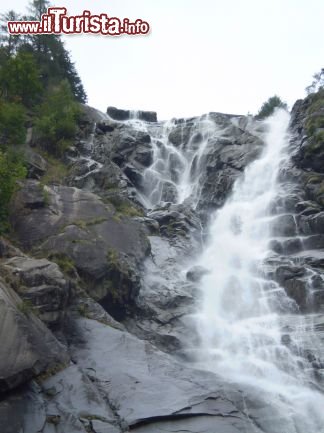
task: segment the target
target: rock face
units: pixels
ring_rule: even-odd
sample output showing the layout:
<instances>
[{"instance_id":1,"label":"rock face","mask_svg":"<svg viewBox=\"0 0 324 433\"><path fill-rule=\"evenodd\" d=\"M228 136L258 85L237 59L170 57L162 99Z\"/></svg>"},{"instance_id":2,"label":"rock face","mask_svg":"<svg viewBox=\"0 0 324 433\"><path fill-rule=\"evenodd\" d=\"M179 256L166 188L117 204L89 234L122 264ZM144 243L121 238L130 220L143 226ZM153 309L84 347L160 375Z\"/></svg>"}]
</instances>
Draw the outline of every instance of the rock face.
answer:
<instances>
[{"instance_id":1,"label":"rock face","mask_svg":"<svg viewBox=\"0 0 324 433\"><path fill-rule=\"evenodd\" d=\"M158 122L155 112L135 112L109 107L106 115L85 105L77 140L63 157L69 174L64 182L45 185L41 178L48 166L32 152L29 159L29 178L18 191L12 204L11 217L15 247L7 240L0 239L0 415L1 433L68 433L159 433L163 432L216 433L277 433L290 430L290 418L282 419L277 406L269 403L269 396L248 385L225 382L215 373L200 370L194 355L199 339L193 317L201 298L199 283L207 269L193 265L207 237L206 226L210 212L222 206L231 192L234 183L249 163L259 156L264 144L262 126L250 118L214 113L198 118L178 119L168 123ZM324 290L323 282L324 218L322 149L311 140L308 118L312 101L306 100L295 104L292 115L291 161L281 170L280 179L285 194L275 199L271 207L272 239L269 247L272 251L264 265L264 276L272 279L276 290L285 290L291 298L291 311L297 314L317 313L311 320L320 336L323 328ZM306 334L304 356L319 378L323 368L319 355L314 355ZM282 337L287 347L291 343L287 329ZM186 187L192 188L186 196Z\"/></svg>"},{"instance_id":2,"label":"rock face","mask_svg":"<svg viewBox=\"0 0 324 433\"><path fill-rule=\"evenodd\" d=\"M26 257L13 257L0 265L0 270L5 273L20 296L23 300L32 304L42 320L48 324L55 324L62 321L71 296L71 283L65 279L57 264L44 259L34 259Z\"/></svg>"},{"instance_id":3,"label":"rock face","mask_svg":"<svg viewBox=\"0 0 324 433\"><path fill-rule=\"evenodd\" d=\"M280 216L276 218L273 233L275 238L272 244L272 249L280 256L277 260L281 262L281 266L276 262L276 269L273 275L276 281L284 287L289 296L296 302L300 311L305 312L323 311L324 303L324 270L320 259L323 254L324 247L323 238L323 215L322 186L323 176L322 171L323 165L321 159L323 144L316 138L318 131L312 127L313 123L313 106L318 104L318 95L311 95L304 100L297 101L292 110L291 125L292 137L290 147L292 158L283 169L281 175L281 181L285 190L285 196L278 199L273 208L274 213L279 212Z\"/></svg>"},{"instance_id":4,"label":"rock face","mask_svg":"<svg viewBox=\"0 0 324 433\"><path fill-rule=\"evenodd\" d=\"M64 366L69 360L69 356L65 347L61 345L46 327L33 313L32 308L21 300L16 293L0 280L0 341L1 345L0 362L0 394L17 387L32 378L48 370Z\"/></svg>"},{"instance_id":5,"label":"rock face","mask_svg":"<svg viewBox=\"0 0 324 433\"><path fill-rule=\"evenodd\" d=\"M156 112L150 111L139 111L133 112L129 110L122 110L115 107L108 107L107 109L107 113L111 118L115 120L122 121L128 120L132 118L134 118L148 122L157 122L157 116Z\"/></svg>"},{"instance_id":6,"label":"rock face","mask_svg":"<svg viewBox=\"0 0 324 433\"><path fill-rule=\"evenodd\" d=\"M63 270L70 271L74 268L86 284L88 293L96 299L102 302L112 311L119 306L124 305L126 309L134 300L139 290L139 269L150 248L146 235L146 227L136 220L117 212L111 203L104 203L97 195L74 188L61 186L53 187L46 187L46 200L40 184L35 181L27 181L24 187L18 192L12 214L12 221L18 239L25 250L33 249L35 253L45 255L60 264Z\"/></svg>"}]
</instances>

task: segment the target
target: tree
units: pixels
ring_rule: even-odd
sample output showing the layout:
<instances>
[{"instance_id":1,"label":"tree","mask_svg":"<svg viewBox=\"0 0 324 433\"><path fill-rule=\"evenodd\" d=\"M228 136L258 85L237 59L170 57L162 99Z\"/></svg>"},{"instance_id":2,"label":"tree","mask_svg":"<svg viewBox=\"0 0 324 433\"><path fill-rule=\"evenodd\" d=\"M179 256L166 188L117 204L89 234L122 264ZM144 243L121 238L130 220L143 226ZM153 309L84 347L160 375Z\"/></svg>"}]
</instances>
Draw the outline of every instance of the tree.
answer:
<instances>
[{"instance_id":1,"label":"tree","mask_svg":"<svg viewBox=\"0 0 324 433\"><path fill-rule=\"evenodd\" d=\"M40 72L32 53L18 52L18 54L10 58L0 70L0 85L3 98L9 101L20 102L27 107L32 106L39 97L42 91L42 87L39 76Z\"/></svg>"},{"instance_id":2,"label":"tree","mask_svg":"<svg viewBox=\"0 0 324 433\"><path fill-rule=\"evenodd\" d=\"M324 68L322 68L319 72L313 75L313 82L305 89L307 93L308 94L315 93L324 87Z\"/></svg>"},{"instance_id":3,"label":"tree","mask_svg":"<svg viewBox=\"0 0 324 433\"><path fill-rule=\"evenodd\" d=\"M12 102L8 102L0 101L0 148L10 145L19 144L24 144L26 136L25 119L25 111L24 107L20 104Z\"/></svg>"},{"instance_id":4,"label":"tree","mask_svg":"<svg viewBox=\"0 0 324 433\"><path fill-rule=\"evenodd\" d=\"M276 95L271 97L267 100L267 101L263 103L258 113L255 117L256 119L260 120L270 116L274 112L276 108L282 108L286 110L288 108L286 103L281 100L281 98Z\"/></svg>"},{"instance_id":5,"label":"tree","mask_svg":"<svg viewBox=\"0 0 324 433\"><path fill-rule=\"evenodd\" d=\"M7 27L7 21L19 21L21 18L19 14L12 10L11 10L6 13L0 15L0 38L1 46L4 47L7 55L10 56L16 53L17 48L21 40L21 35L13 35L8 32Z\"/></svg>"},{"instance_id":6,"label":"tree","mask_svg":"<svg viewBox=\"0 0 324 433\"><path fill-rule=\"evenodd\" d=\"M6 232L9 228L8 215L9 211L8 210L11 198L17 187L17 181L22 178L26 177L27 171L23 163L21 156L16 152L11 151L9 152L4 152L0 150L0 233Z\"/></svg>"},{"instance_id":7,"label":"tree","mask_svg":"<svg viewBox=\"0 0 324 433\"><path fill-rule=\"evenodd\" d=\"M41 105L39 109L39 116L35 123L35 129L39 144L50 153L57 157L61 157L67 147L72 144L77 128L77 122L80 112L79 106L75 99L67 80L63 80L60 85L53 89Z\"/></svg>"},{"instance_id":8,"label":"tree","mask_svg":"<svg viewBox=\"0 0 324 433\"><path fill-rule=\"evenodd\" d=\"M45 87L56 85L66 78L69 81L71 89L77 100L82 103L86 102L87 98L85 91L80 78L77 72L74 64L71 60L70 54L66 49L60 36L56 35L30 35L29 38L30 44L33 48L36 60L42 71L42 80ZM35 20L40 21L42 14L46 12L50 4L48 0L32 0L29 7L30 16L27 18L30 20Z\"/></svg>"}]
</instances>

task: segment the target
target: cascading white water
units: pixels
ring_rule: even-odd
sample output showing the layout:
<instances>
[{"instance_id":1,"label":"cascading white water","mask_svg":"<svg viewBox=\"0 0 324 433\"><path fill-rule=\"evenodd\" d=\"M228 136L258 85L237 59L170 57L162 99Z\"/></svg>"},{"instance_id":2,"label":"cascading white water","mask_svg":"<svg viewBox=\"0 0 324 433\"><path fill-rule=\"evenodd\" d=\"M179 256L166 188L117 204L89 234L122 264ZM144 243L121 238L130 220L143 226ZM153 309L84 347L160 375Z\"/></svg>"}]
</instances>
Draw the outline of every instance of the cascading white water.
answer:
<instances>
[{"instance_id":1,"label":"cascading white water","mask_svg":"<svg viewBox=\"0 0 324 433\"><path fill-rule=\"evenodd\" d=\"M210 119L209 116L203 116L192 121L191 132L190 137L181 144L177 146L173 145L169 139L169 134L176 128L184 128L188 125L176 125L174 121L169 121L165 123L151 132L153 151L153 164L145 170L144 177L144 193L147 200L147 207L153 207L164 202L182 203L190 196L191 204L194 208L197 204L201 191L201 184L200 179L203 173L202 165L204 156L210 139L218 134L218 128L215 122Z\"/></svg>"},{"instance_id":2,"label":"cascading white water","mask_svg":"<svg viewBox=\"0 0 324 433\"><path fill-rule=\"evenodd\" d=\"M260 158L249 165L246 169L243 177L236 181L232 194L222 209L216 212L211 222L209 240L199 264L208 270L201 283L203 300L197 320L201 341L199 355L200 365L221 375L228 380L254 386L258 391L280 415L280 431L275 419L267 430L275 433L319 433L324 431L324 396L311 388L312 374L299 349L299 331L305 327L302 316L295 316L293 321L294 304L279 285L264 276L263 267L264 260L271 254L268 248L271 232L270 205L279 193L278 175L280 166L288 159L287 151L288 141L287 130L290 116L284 111L279 111L266 122L268 131L265 137L265 148ZM282 326L291 322L298 323L290 333L290 348L282 342Z\"/></svg>"}]
</instances>

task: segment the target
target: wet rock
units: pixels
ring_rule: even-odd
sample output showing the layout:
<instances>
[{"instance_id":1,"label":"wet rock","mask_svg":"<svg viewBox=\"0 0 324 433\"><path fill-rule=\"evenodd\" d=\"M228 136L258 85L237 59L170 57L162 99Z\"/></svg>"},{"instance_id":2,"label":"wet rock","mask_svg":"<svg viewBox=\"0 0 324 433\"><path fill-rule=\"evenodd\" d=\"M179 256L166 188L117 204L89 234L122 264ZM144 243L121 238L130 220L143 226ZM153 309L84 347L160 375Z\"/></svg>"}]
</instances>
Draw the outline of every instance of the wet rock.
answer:
<instances>
[{"instance_id":1,"label":"wet rock","mask_svg":"<svg viewBox=\"0 0 324 433\"><path fill-rule=\"evenodd\" d=\"M276 268L275 275L276 281L280 284L284 284L287 280L296 278L304 276L305 272L306 272L304 268L303 267L293 266L289 266L285 265L287 266L280 266Z\"/></svg>"},{"instance_id":2,"label":"wet rock","mask_svg":"<svg viewBox=\"0 0 324 433\"><path fill-rule=\"evenodd\" d=\"M188 272L187 270L186 277L187 279L192 282L199 282L202 278L202 277L208 273L208 270L205 268L201 266L193 266Z\"/></svg>"},{"instance_id":3,"label":"wet rock","mask_svg":"<svg viewBox=\"0 0 324 433\"><path fill-rule=\"evenodd\" d=\"M324 247L324 235L322 234L318 235L313 235L303 238L303 243L304 249L323 249Z\"/></svg>"},{"instance_id":4,"label":"wet rock","mask_svg":"<svg viewBox=\"0 0 324 433\"><path fill-rule=\"evenodd\" d=\"M173 129L170 133L168 137L168 139L173 145L177 147L181 146L185 146L188 142L190 138L191 133L191 129L190 125L184 124L185 125L180 125Z\"/></svg>"},{"instance_id":5,"label":"wet rock","mask_svg":"<svg viewBox=\"0 0 324 433\"><path fill-rule=\"evenodd\" d=\"M195 212L191 207L184 204L177 205L173 204L168 204L164 207L162 207L153 211L149 212L148 217L155 219L159 223L161 232L167 236L171 236L179 234L182 235L190 234L199 236L198 234L201 230L201 223L199 218Z\"/></svg>"},{"instance_id":6,"label":"wet rock","mask_svg":"<svg viewBox=\"0 0 324 433\"><path fill-rule=\"evenodd\" d=\"M143 184L143 177L140 171L130 164L126 164L126 165L124 168L124 172L125 174L129 179L136 187L141 188Z\"/></svg>"},{"instance_id":7,"label":"wet rock","mask_svg":"<svg viewBox=\"0 0 324 433\"><path fill-rule=\"evenodd\" d=\"M309 306L309 294L306 280L296 278L286 279L283 285L286 291L287 295L291 298L296 301L297 304L302 312L307 311Z\"/></svg>"},{"instance_id":8,"label":"wet rock","mask_svg":"<svg viewBox=\"0 0 324 433\"><path fill-rule=\"evenodd\" d=\"M277 217L271 222L272 230L272 235L275 236L295 236L297 233L296 226L296 222L294 216L292 215L286 214L288 215L281 215Z\"/></svg>"},{"instance_id":9,"label":"wet rock","mask_svg":"<svg viewBox=\"0 0 324 433\"><path fill-rule=\"evenodd\" d=\"M292 238L274 239L269 242L269 248L273 250L275 252L279 254L281 254L288 255L297 253L303 250L304 248L303 243L301 239L296 237L297 238Z\"/></svg>"},{"instance_id":10,"label":"wet rock","mask_svg":"<svg viewBox=\"0 0 324 433\"><path fill-rule=\"evenodd\" d=\"M316 233L321 234L319 233L324 233L324 212L317 212L317 213L309 215L303 215L299 220L299 227L302 233L306 235L308 235Z\"/></svg>"},{"instance_id":11,"label":"wet rock","mask_svg":"<svg viewBox=\"0 0 324 433\"><path fill-rule=\"evenodd\" d=\"M239 408L243 397L233 390L233 398L229 398L230 386L227 388L211 373L190 369L167 355L153 349L149 343L140 340L128 334L102 325L94 321L78 321L78 332L82 334L84 343L81 348L74 344L73 357L82 369L93 368L96 380L102 384L101 390L105 393L109 393L109 398L114 402L119 418L135 432L158 432L162 426L167 431L183 430L197 432L201 432L202 426L206 432L214 432L216 427L225 432L232 433L246 429L252 428L259 429L253 424L252 417L248 419ZM102 346L102 340L107 343ZM142 399L137 399L140 394Z\"/></svg>"},{"instance_id":12,"label":"wet rock","mask_svg":"<svg viewBox=\"0 0 324 433\"><path fill-rule=\"evenodd\" d=\"M304 216L312 215L317 213L321 210L319 206L315 203L311 201L300 201L302 202L298 202L295 207L296 212L300 213Z\"/></svg>"},{"instance_id":13,"label":"wet rock","mask_svg":"<svg viewBox=\"0 0 324 433\"><path fill-rule=\"evenodd\" d=\"M141 147L143 148L138 148L136 149L136 153L134 157L134 160L139 163L143 166L146 167L150 166L153 162L153 151L151 148L145 147Z\"/></svg>"},{"instance_id":14,"label":"wet rock","mask_svg":"<svg viewBox=\"0 0 324 433\"><path fill-rule=\"evenodd\" d=\"M153 111L138 111L137 118L144 121L149 122L157 122L157 113Z\"/></svg>"},{"instance_id":15,"label":"wet rock","mask_svg":"<svg viewBox=\"0 0 324 433\"><path fill-rule=\"evenodd\" d=\"M172 203L176 202L178 195L177 189L173 183L169 182L164 182L162 188L161 197L161 201L164 202L168 202Z\"/></svg>"}]
</instances>

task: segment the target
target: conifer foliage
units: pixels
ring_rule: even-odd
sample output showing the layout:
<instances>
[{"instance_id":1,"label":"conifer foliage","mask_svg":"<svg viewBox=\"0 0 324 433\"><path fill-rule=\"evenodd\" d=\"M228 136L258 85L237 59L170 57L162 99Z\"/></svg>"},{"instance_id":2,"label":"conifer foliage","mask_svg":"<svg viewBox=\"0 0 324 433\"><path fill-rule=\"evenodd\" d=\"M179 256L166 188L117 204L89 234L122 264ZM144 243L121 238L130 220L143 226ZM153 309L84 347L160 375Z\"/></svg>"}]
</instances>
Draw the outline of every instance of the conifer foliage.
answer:
<instances>
[{"instance_id":1,"label":"conifer foliage","mask_svg":"<svg viewBox=\"0 0 324 433\"><path fill-rule=\"evenodd\" d=\"M24 149L26 137L27 127L32 127L34 144L55 157L60 158L68 146L72 144L77 128L78 117L80 112L80 103L85 103L87 98L80 78L68 52L60 36L56 35L10 35L7 30L7 21L30 20L40 20L42 15L50 5L48 0L31 0L27 16L21 16L16 11L11 10L1 15L0 20L0 234L8 228L8 208L11 197L17 185L17 181L27 175L24 165Z\"/></svg>"}]
</instances>

